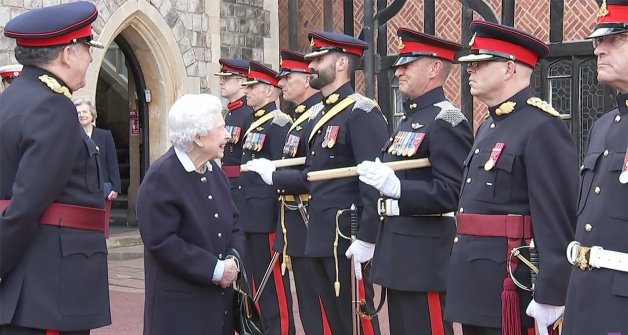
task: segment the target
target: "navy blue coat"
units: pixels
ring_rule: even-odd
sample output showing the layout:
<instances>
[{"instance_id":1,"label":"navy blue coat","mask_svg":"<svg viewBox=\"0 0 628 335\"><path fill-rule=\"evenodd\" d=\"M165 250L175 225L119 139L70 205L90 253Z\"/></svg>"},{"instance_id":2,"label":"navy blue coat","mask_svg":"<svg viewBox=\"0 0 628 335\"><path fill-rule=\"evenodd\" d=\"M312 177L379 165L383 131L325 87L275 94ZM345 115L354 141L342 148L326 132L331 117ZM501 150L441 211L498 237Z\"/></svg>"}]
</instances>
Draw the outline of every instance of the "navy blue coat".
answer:
<instances>
[{"instance_id":1,"label":"navy blue coat","mask_svg":"<svg viewBox=\"0 0 628 335\"><path fill-rule=\"evenodd\" d=\"M229 166L239 171L240 166L242 159L242 145L244 141L244 134L254 120L252 108L246 104L246 96L244 96L228 105L228 111L225 117L225 124L227 128L231 130L231 140L225 146L224 155L221 161L223 166ZM230 177L232 197L237 207L240 208L244 205L244 193L239 177Z\"/></svg>"},{"instance_id":2,"label":"navy blue coat","mask_svg":"<svg viewBox=\"0 0 628 335\"><path fill-rule=\"evenodd\" d=\"M276 188L265 183L257 173L248 171L241 174L240 181L244 194L244 203L239 208L242 217L241 221L242 229L247 233L270 233L275 231L279 213ZM256 116L254 122L262 118L269 113L273 113L274 116L252 130L244 139L244 145L241 163L244 164L250 160L257 158L265 158L271 160L282 159L284 142L292 121L290 117L277 109L275 102L271 102L256 111L263 115ZM254 144L255 148L247 148L247 140Z\"/></svg>"},{"instance_id":3,"label":"navy blue coat","mask_svg":"<svg viewBox=\"0 0 628 335\"><path fill-rule=\"evenodd\" d=\"M529 104L528 99L532 97L532 89L526 88L507 100L517 104L510 113L499 116L495 112L500 105L489 108L490 117L479 127L472 150L464 162L464 179L459 204L459 213L468 213L504 215L510 214L531 216L535 243L539 253L540 272L536 282L534 297L540 304L564 305L570 268L565 256L566 245L573 239L576 216L577 180L577 155L571 135L563 120ZM506 277L507 241L501 237L481 237L458 235L458 242L454 244L450 261L445 312L445 319L473 325L501 328L501 296L503 282ZM533 297L528 291L519 290L521 325L530 326L533 320L526 315L525 309ZM497 143L506 144L494 167L487 172L484 167ZM530 271L525 265L519 265L516 272L516 278L525 284L530 284Z\"/></svg>"},{"instance_id":4,"label":"navy blue coat","mask_svg":"<svg viewBox=\"0 0 628 335\"><path fill-rule=\"evenodd\" d=\"M230 196L229 181L216 163L211 161L212 171L208 169L205 173L187 172L176 155L175 150L171 148L151 165L139 189L136 209L140 231L145 248L145 278L146 292L144 316L144 333L153 335L160 334L222 334L225 311L233 307L222 297L226 291L211 281L218 260L223 260L233 247L243 255L244 236L238 225L238 213Z\"/></svg>"},{"instance_id":5,"label":"navy blue coat","mask_svg":"<svg viewBox=\"0 0 628 335\"><path fill-rule=\"evenodd\" d=\"M106 183L111 183L112 189L118 193L121 193L121 182L117 157L115 145L111 131L94 127L92 133L91 137L98 147L99 151L99 156L102 168L103 182Z\"/></svg>"},{"instance_id":6,"label":"navy blue coat","mask_svg":"<svg viewBox=\"0 0 628 335\"><path fill-rule=\"evenodd\" d=\"M581 180L576 239L583 246L600 246L607 250L628 253L628 183L622 184L619 180L619 176L626 162L626 152L628 148L628 93L617 97L618 107L609 112L595 122L590 133L587 153L580 171ZM565 317L565 334L600 334L615 333L628 334L628 273L606 269L596 269L584 271L574 267L570 278Z\"/></svg>"},{"instance_id":7,"label":"navy blue coat","mask_svg":"<svg viewBox=\"0 0 628 335\"><path fill-rule=\"evenodd\" d=\"M288 256L305 257L305 249L307 230L301 214L298 209L295 209L296 203L288 204L293 210L286 208L284 211L285 218L284 223L286 229L287 251ZM302 114L295 113L296 121L291 127L286 138L286 143L284 146L284 158L305 157L307 152L307 143L311 128L313 125L313 118L308 118L297 124ZM296 195L308 193L309 183L302 178L301 170L305 167L302 165L288 168L281 169L273 173L273 183L280 195ZM304 114L308 112L315 116L322 108L320 93L316 93L307 99L301 104L294 109L302 108ZM278 224L275 237L274 250L279 252L283 252L284 239L281 224ZM299 138L296 148L292 148L295 143L295 138ZM304 204L307 209L308 201L303 201Z\"/></svg>"},{"instance_id":8,"label":"navy blue coat","mask_svg":"<svg viewBox=\"0 0 628 335\"><path fill-rule=\"evenodd\" d=\"M454 217L428 215L452 212L457 209L464 159L471 148L473 137L470 124L459 110L446 100L442 87L438 87L417 98L404 103L405 115L385 149L382 161L387 162L421 158L429 158L432 167L395 172L401 181L401 195L398 202L400 215L387 217L383 221L378 234L371 273L371 281L396 290L420 292L445 290L449 260L455 232ZM411 142L418 136L424 136L417 151L409 156L399 155L395 148L409 146L407 142ZM398 140L405 136L409 141ZM410 137L407 133L418 134ZM395 144L395 140L402 145Z\"/></svg>"},{"instance_id":9,"label":"navy blue coat","mask_svg":"<svg viewBox=\"0 0 628 335\"><path fill-rule=\"evenodd\" d=\"M40 68L25 66L20 77L0 96L0 199L12 199L9 207L0 214L0 325L9 324L41 329L70 330L82 330L104 326L110 323L106 246L103 232L54 227L40 224L39 220L45 209L54 202L96 208L104 208L98 153L95 143L85 134L76 117L76 109L71 100L63 95L54 92L37 78L46 74L64 85L62 81Z\"/></svg>"}]
</instances>

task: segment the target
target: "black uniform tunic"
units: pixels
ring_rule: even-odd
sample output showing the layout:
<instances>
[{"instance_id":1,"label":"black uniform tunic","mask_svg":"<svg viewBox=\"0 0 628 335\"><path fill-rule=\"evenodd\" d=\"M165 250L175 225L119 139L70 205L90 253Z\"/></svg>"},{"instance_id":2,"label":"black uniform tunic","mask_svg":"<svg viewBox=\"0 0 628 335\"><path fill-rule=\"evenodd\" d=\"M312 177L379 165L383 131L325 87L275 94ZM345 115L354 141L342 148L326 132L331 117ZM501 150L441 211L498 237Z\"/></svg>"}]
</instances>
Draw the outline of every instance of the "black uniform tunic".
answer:
<instances>
[{"instance_id":1,"label":"black uniform tunic","mask_svg":"<svg viewBox=\"0 0 628 335\"><path fill-rule=\"evenodd\" d=\"M527 103L532 96L532 89L526 88L507 100L515 104L511 112L498 116L496 111L502 104L489 108L490 117L480 126L472 150L464 162L464 180L459 203L459 213L506 215L531 215L535 243L538 249L540 262L540 273L536 282L535 300L541 304L564 305L570 268L565 258L566 245L573 239L576 211L577 183L577 156L573 140L563 120ZM507 275L506 267L507 251L506 238L458 235L452 251L447 289L446 319L471 325L496 328L501 328L501 305L500 296L504 279ZM530 326L533 320L524 313L532 297L531 293L518 289L522 326ZM487 171L484 166L493 151L501 143L505 144L493 168ZM530 284L530 271L523 265L518 265L516 275L519 281Z\"/></svg>"},{"instance_id":2,"label":"black uniform tunic","mask_svg":"<svg viewBox=\"0 0 628 335\"><path fill-rule=\"evenodd\" d=\"M244 196L241 183L239 177L239 171L242 158L242 145L244 141L244 134L254 119L252 108L246 104L246 97L244 96L239 99L228 104L228 111L225 117L225 126L230 131L231 137L230 141L226 144L222 161L223 168L228 168L232 170L226 172L231 184L232 197L238 208L241 208L244 204ZM231 174L233 170L235 170L235 174Z\"/></svg>"},{"instance_id":3,"label":"black uniform tunic","mask_svg":"<svg viewBox=\"0 0 628 335\"><path fill-rule=\"evenodd\" d=\"M0 96L0 199L11 199L9 207L0 214L0 325L8 324L39 329L70 330L82 330L100 327L110 323L107 271L107 250L103 232L64 228L40 224L40 216L53 202L102 209L104 205L101 171L96 145L85 133L78 121L75 107L70 99L53 91L38 78L45 75L56 80L61 86L65 84L52 74L40 68L25 66L20 77Z\"/></svg>"},{"instance_id":4,"label":"black uniform tunic","mask_svg":"<svg viewBox=\"0 0 628 335\"><path fill-rule=\"evenodd\" d=\"M626 169L627 159L626 152L628 148L628 94L617 95L618 107L606 114L594 123L590 133L587 153L580 171L581 175L581 183L578 210L578 223L576 231L576 240L586 247L600 246L607 250L628 253L628 183L621 183L619 179L620 173ZM570 279L565 316L564 334L602 334L613 333L628 334L628 273L604 268L583 271L574 267Z\"/></svg>"}]
</instances>

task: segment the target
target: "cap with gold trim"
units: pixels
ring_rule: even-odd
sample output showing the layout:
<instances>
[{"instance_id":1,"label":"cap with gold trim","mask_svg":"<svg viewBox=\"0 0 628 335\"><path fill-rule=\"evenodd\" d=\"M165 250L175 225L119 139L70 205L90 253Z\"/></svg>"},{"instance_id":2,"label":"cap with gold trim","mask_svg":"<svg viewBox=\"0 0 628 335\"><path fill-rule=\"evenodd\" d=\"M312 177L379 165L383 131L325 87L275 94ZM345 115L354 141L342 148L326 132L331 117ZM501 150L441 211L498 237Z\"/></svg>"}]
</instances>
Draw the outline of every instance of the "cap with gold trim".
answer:
<instances>
[{"instance_id":1,"label":"cap with gold trim","mask_svg":"<svg viewBox=\"0 0 628 335\"><path fill-rule=\"evenodd\" d=\"M20 64L10 64L12 65L8 65L2 66L0 68L0 78L4 80L5 79L13 79L19 76L23 66Z\"/></svg>"},{"instance_id":2,"label":"cap with gold trim","mask_svg":"<svg viewBox=\"0 0 628 335\"><path fill-rule=\"evenodd\" d=\"M272 69L259 62L255 61L249 61L249 70L247 76L247 81L243 82L241 86L250 86L254 85L258 83L263 83L277 87L279 87L277 78L278 73Z\"/></svg>"},{"instance_id":3,"label":"cap with gold trim","mask_svg":"<svg viewBox=\"0 0 628 335\"><path fill-rule=\"evenodd\" d=\"M587 37L589 39L598 37L626 32L628 32L628 0L603 0L597 13L597 22L593 32Z\"/></svg>"},{"instance_id":4,"label":"cap with gold trim","mask_svg":"<svg viewBox=\"0 0 628 335\"><path fill-rule=\"evenodd\" d=\"M307 35L309 40L312 51L303 57L308 60L322 56L330 52L338 52L352 54L362 58L364 50L368 49L368 43L365 42L355 37L339 33L325 32L311 32Z\"/></svg>"},{"instance_id":5,"label":"cap with gold trim","mask_svg":"<svg viewBox=\"0 0 628 335\"><path fill-rule=\"evenodd\" d=\"M507 26L497 24L483 21L473 21L470 25L470 30L474 34L469 44L470 50L470 54L463 56L458 59L459 62L476 62L487 61L497 58L503 58L521 63L535 69L538 59L545 57L549 52L549 47L544 42L524 31Z\"/></svg>"},{"instance_id":6,"label":"cap with gold trim","mask_svg":"<svg viewBox=\"0 0 628 335\"><path fill-rule=\"evenodd\" d=\"M105 48L102 44L94 40L92 34L92 24L97 17L98 13L96 6L90 2L82 1L68 3L31 10L14 18L7 23L4 29L4 35L10 38L15 38L17 46L30 47L49 47L66 45L78 43L82 43L99 48Z\"/></svg>"},{"instance_id":7,"label":"cap with gold trim","mask_svg":"<svg viewBox=\"0 0 628 335\"><path fill-rule=\"evenodd\" d=\"M280 78L294 72L310 74L309 61L305 61L304 54L294 51L286 49L280 49L280 71L276 78Z\"/></svg>"},{"instance_id":8,"label":"cap with gold trim","mask_svg":"<svg viewBox=\"0 0 628 335\"><path fill-rule=\"evenodd\" d=\"M452 42L427 34L405 28L399 28L397 31L398 40L399 40L397 47L399 52L398 58L392 67L400 66L411 62L423 57L432 57L442 59L450 62L454 61L455 52L463 48L460 44Z\"/></svg>"},{"instance_id":9,"label":"cap with gold trim","mask_svg":"<svg viewBox=\"0 0 628 335\"><path fill-rule=\"evenodd\" d=\"M235 75L239 76L246 77L248 73L249 63L248 61L239 59L219 59L219 63L221 66L220 72L215 73L214 75L219 76L231 76Z\"/></svg>"}]
</instances>

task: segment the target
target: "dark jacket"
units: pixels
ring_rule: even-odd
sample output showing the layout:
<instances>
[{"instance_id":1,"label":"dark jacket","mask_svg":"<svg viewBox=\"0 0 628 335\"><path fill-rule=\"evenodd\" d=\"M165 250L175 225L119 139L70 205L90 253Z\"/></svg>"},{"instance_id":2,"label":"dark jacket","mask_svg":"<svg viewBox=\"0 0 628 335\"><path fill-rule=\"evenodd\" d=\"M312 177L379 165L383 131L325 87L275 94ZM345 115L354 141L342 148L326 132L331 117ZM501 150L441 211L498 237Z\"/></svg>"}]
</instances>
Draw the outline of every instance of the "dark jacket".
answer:
<instances>
[{"instance_id":1,"label":"dark jacket","mask_svg":"<svg viewBox=\"0 0 628 335\"><path fill-rule=\"evenodd\" d=\"M600 246L607 250L628 253L628 183L621 184L619 177L627 162L628 136L628 93L617 96L618 107L607 113L594 123L590 133L587 153L580 171L581 177L580 194L578 210L578 222L575 239L584 247ZM628 334L628 273L607 269L595 269L583 271L574 267L570 278L565 317L565 334L602 334L613 333Z\"/></svg>"},{"instance_id":2,"label":"dark jacket","mask_svg":"<svg viewBox=\"0 0 628 335\"><path fill-rule=\"evenodd\" d=\"M119 168L115 145L111 131L94 127L92 133L91 137L98 147L100 161L103 168L103 179L104 183L111 183L112 189L118 193L121 193L121 184Z\"/></svg>"},{"instance_id":3,"label":"dark jacket","mask_svg":"<svg viewBox=\"0 0 628 335\"><path fill-rule=\"evenodd\" d=\"M215 162L211 161L212 171L208 169L205 173L187 172L176 155L175 150L171 148L151 165L138 191L137 214L140 231L145 248L145 270L146 292L144 316L144 334L222 334L225 311L231 307L222 297L224 290L212 282L213 273L218 260L224 260L232 247L243 253L243 235L238 225L238 213L229 195L230 189L228 180Z\"/></svg>"},{"instance_id":4,"label":"dark jacket","mask_svg":"<svg viewBox=\"0 0 628 335\"><path fill-rule=\"evenodd\" d=\"M463 162L471 147L473 136L470 125L462 113L446 99L442 87L438 87L418 98L404 102L405 114L400 124L384 149L383 161L387 162L421 158L429 158L432 167L399 171L395 172L401 182L401 195L398 201L400 216L386 216L380 227L374 255L371 276L373 282L396 290L420 292L445 290L450 255L456 228L453 216L433 216L437 214L450 213L457 209L462 176ZM405 156L399 148L416 148L414 153L407 152ZM421 142L413 145L421 135Z\"/></svg>"},{"instance_id":5,"label":"dark jacket","mask_svg":"<svg viewBox=\"0 0 628 335\"><path fill-rule=\"evenodd\" d=\"M563 120L528 103L533 94L531 89L526 88L507 100L515 103L513 111L499 117L496 111L502 104L489 108L490 117L480 126L472 149L464 162L464 178L459 205L459 213L507 215L530 215L534 233L534 241L539 253L540 271L535 287L534 298L539 304L564 305L570 268L565 258L565 249L573 237L576 216L577 180L577 156L573 139ZM503 282L507 275L506 267L507 251L506 238L459 235L452 251L447 289L446 319L467 324L501 328L501 296ZM532 326L532 319L526 315L525 310L532 297L531 293L519 289L521 321L524 326ZM505 145L492 169L486 170L485 165L498 142ZM525 265L519 265L515 273L517 280L530 285L530 271Z\"/></svg>"},{"instance_id":6,"label":"dark jacket","mask_svg":"<svg viewBox=\"0 0 628 335\"><path fill-rule=\"evenodd\" d=\"M313 122L313 118L322 108L320 93L316 93L295 108L295 121L289 131L284 144L284 158L305 157L307 152L307 142ZM298 202L286 202L284 206L284 226L286 230L285 240L288 240L286 253L290 256L305 257L305 249L307 229L301 214L298 209ZM305 165L301 165L277 170L273 174L273 186L277 188L278 194L296 196L308 194L309 183L302 178L301 172ZM284 238L280 216L280 220L276 230L274 248L277 252L283 252ZM301 199L302 204L307 208L308 200ZM296 113L299 109L302 113Z\"/></svg>"},{"instance_id":7,"label":"dark jacket","mask_svg":"<svg viewBox=\"0 0 628 335\"><path fill-rule=\"evenodd\" d=\"M20 76L0 97L0 199L10 199L10 205L0 216L0 325L9 324L41 329L82 330L104 326L110 323L107 268L107 250L103 232L64 228L39 224L40 216L53 202L103 209L104 204L98 154L95 143L85 134L76 117L76 109L71 100L62 94L55 93L37 77L47 75L64 85L57 77L39 68L25 66Z\"/></svg>"},{"instance_id":8,"label":"dark jacket","mask_svg":"<svg viewBox=\"0 0 628 335\"><path fill-rule=\"evenodd\" d=\"M231 135L231 140L225 146L224 155L221 161L222 165L230 167L238 172L242 158L242 145L244 141L244 134L254 119L252 108L246 104L246 97L244 96L239 99L228 104L228 110L225 116L225 124ZM239 209L244 205L244 192L239 177L229 177L231 185L232 198Z\"/></svg>"},{"instance_id":9,"label":"dark jacket","mask_svg":"<svg viewBox=\"0 0 628 335\"><path fill-rule=\"evenodd\" d=\"M244 204L238 204L241 215L241 223L243 231L247 233L270 233L275 231L279 211L276 188L265 183L256 172L242 172L240 179L244 193ZM289 116L278 110L275 102L271 102L258 110L252 125L267 115L271 118L256 126L244 135L243 152L241 159L242 164L256 158L265 158L271 160L282 159L285 138L292 122Z\"/></svg>"}]
</instances>

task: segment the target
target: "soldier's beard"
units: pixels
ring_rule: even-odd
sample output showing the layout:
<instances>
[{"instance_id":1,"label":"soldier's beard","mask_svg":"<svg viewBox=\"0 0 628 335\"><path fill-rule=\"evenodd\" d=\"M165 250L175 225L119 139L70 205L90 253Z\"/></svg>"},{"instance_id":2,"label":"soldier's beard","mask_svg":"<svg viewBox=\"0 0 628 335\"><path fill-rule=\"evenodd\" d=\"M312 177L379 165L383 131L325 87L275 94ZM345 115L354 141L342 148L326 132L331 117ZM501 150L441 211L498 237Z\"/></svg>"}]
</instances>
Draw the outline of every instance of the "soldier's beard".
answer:
<instances>
[{"instance_id":1,"label":"soldier's beard","mask_svg":"<svg viewBox=\"0 0 628 335\"><path fill-rule=\"evenodd\" d=\"M321 71L316 72L317 75L312 79L311 77L310 81L309 86L315 89L319 90L328 85L332 83L335 79L336 67L335 62L333 65Z\"/></svg>"}]
</instances>

